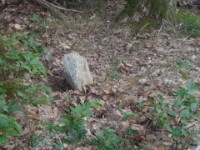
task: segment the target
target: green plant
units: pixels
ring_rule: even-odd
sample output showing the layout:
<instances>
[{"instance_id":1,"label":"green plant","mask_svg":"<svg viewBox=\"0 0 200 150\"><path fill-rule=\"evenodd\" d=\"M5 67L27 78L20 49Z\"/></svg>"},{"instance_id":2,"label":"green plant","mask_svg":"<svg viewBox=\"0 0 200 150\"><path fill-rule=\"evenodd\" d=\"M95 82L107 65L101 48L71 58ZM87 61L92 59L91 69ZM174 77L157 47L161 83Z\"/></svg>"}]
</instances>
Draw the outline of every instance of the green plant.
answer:
<instances>
[{"instance_id":1,"label":"green plant","mask_svg":"<svg viewBox=\"0 0 200 150\"><path fill-rule=\"evenodd\" d=\"M130 128L125 132L125 135L123 141L123 146L127 148L125 149L133 149L131 150L136 149L136 144L138 144L136 140L135 142L133 139L133 137L137 137L138 133L138 131L134 129Z\"/></svg>"},{"instance_id":2,"label":"green plant","mask_svg":"<svg viewBox=\"0 0 200 150\"><path fill-rule=\"evenodd\" d=\"M118 71L118 68L114 66L111 68L111 75L114 79L119 80L120 80L121 76L120 78L120 75Z\"/></svg>"},{"instance_id":3,"label":"green plant","mask_svg":"<svg viewBox=\"0 0 200 150\"><path fill-rule=\"evenodd\" d=\"M95 146L98 148L96 149L107 150L111 150L115 149L122 150L132 150L136 149L136 142L132 139L137 133L137 131L130 128L124 133L124 137L122 137L116 134L115 131L109 128L106 128L104 127L100 130L95 132L97 139L90 142L90 144Z\"/></svg>"},{"instance_id":4,"label":"green plant","mask_svg":"<svg viewBox=\"0 0 200 150\"><path fill-rule=\"evenodd\" d=\"M79 142L87 144L94 146L98 149L105 150L111 150L115 149L122 150L131 150L135 149L135 143L136 142L131 139L137 134L137 131L132 129L128 129L125 134L123 138L115 133L115 131L111 129L102 127L104 128L95 132L97 139L91 141L86 138L86 126L88 123L85 119L85 117L89 117L92 116L93 112L92 112L91 108L96 108L101 107L101 106L100 102L96 101L91 101L83 104L78 104L77 106L73 107L72 107L68 110L66 110L66 114L61 117L60 120L61 125L56 125L51 123L47 123L46 126L48 130L48 131L58 133L63 133L67 134L59 141L56 141L54 145L55 146L57 146L53 148L60 147L61 147L62 150L62 145L65 143L75 144L73 145L79 146Z\"/></svg>"},{"instance_id":5,"label":"green plant","mask_svg":"<svg viewBox=\"0 0 200 150\"><path fill-rule=\"evenodd\" d=\"M194 68L193 64L192 64L187 60L183 60L179 61L177 65L178 65L178 68L179 72L181 75L183 79L188 79L189 77L189 71L193 70Z\"/></svg>"},{"instance_id":6,"label":"green plant","mask_svg":"<svg viewBox=\"0 0 200 150\"><path fill-rule=\"evenodd\" d=\"M182 25L182 27L181 25L182 29L185 33L185 34L195 37L199 37L200 35L200 16L197 14L187 11L179 11L177 14L177 22Z\"/></svg>"},{"instance_id":7,"label":"green plant","mask_svg":"<svg viewBox=\"0 0 200 150\"><path fill-rule=\"evenodd\" d=\"M38 143L43 141L45 139L43 137L36 134L32 134L30 138L30 142L32 147L36 147L38 144Z\"/></svg>"},{"instance_id":8,"label":"green plant","mask_svg":"<svg viewBox=\"0 0 200 150\"><path fill-rule=\"evenodd\" d=\"M4 79L8 77L9 73L12 72L14 73L15 77L23 76L27 72L31 74L37 75L41 75L42 74L46 76L47 76L46 70L44 66L40 61L39 58L44 52L40 44L39 44L34 40L34 36L29 36L26 34L16 34L9 36L3 35L1 38L4 48L0 49L0 55L1 53L0 59L0 63L2 75ZM21 50L18 49L21 48Z\"/></svg>"},{"instance_id":9,"label":"green plant","mask_svg":"<svg viewBox=\"0 0 200 150\"><path fill-rule=\"evenodd\" d=\"M31 21L35 23L37 27L36 32L42 35L43 34L46 32L47 26L50 22L49 22L47 18L41 18L40 14L36 13L32 13L34 14L30 16L29 19Z\"/></svg>"},{"instance_id":10,"label":"green plant","mask_svg":"<svg viewBox=\"0 0 200 150\"><path fill-rule=\"evenodd\" d=\"M108 71L108 76L113 79L118 80L122 79L121 78L120 74L118 70L119 66L121 62L121 59L123 59L119 56L114 56L113 59L113 63L111 67Z\"/></svg>"},{"instance_id":11,"label":"green plant","mask_svg":"<svg viewBox=\"0 0 200 150\"><path fill-rule=\"evenodd\" d=\"M1 131L0 136L0 145L3 145L7 143L8 142L8 138L11 136L15 136L14 137L19 135L22 131L22 129L20 125L21 124L18 124L14 118L9 116L9 115L0 114L0 133Z\"/></svg>"},{"instance_id":12,"label":"green plant","mask_svg":"<svg viewBox=\"0 0 200 150\"><path fill-rule=\"evenodd\" d=\"M41 18L39 14L37 13L32 13L34 14L30 16L29 19L39 25L41 22Z\"/></svg>"},{"instance_id":13,"label":"green plant","mask_svg":"<svg viewBox=\"0 0 200 150\"><path fill-rule=\"evenodd\" d=\"M158 127L166 130L171 134L174 141L175 145L180 144L182 148L182 149L186 149L190 144L194 144L195 140L199 138L200 131L200 127L194 127L192 126L194 122L200 122L199 114L200 108L200 99L198 98L199 88L196 84L196 83L191 81L186 84L182 85L177 91L173 92L174 100L175 101L167 101L163 98L162 94L158 94L157 97L150 97L147 102L141 103L137 105L137 108L141 110L145 107L148 107L151 111L152 112L147 114L147 117L154 122L157 126ZM194 69L194 65L187 60L182 60L177 63L177 68L184 79L188 79L189 70L190 71Z\"/></svg>"},{"instance_id":14,"label":"green plant","mask_svg":"<svg viewBox=\"0 0 200 150\"><path fill-rule=\"evenodd\" d=\"M95 107L96 108L101 106L101 104L97 101L92 101L82 104L78 104L77 106L73 107L70 108L70 110L66 110L67 114L63 115L60 119L60 122L63 124L60 126L49 123L47 125L47 129L48 127L49 131L55 131L63 133L66 133L66 135L62 140L63 143L72 143L76 144L81 141L85 141L86 139L85 135L86 133L85 124L87 124L87 123L84 118L87 117L91 116L93 113L91 109L91 107Z\"/></svg>"},{"instance_id":15,"label":"green plant","mask_svg":"<svg viewBox=\"0 0 200 150\"><path fill-rule=\"evenodd\" d=\"M46 103L52 99L45 94L51 93L51 89L41 84L29 85L28 83L24 84L20 79L25 77L23 76L28 73L32 76L39 77L42 75L46 77L47 75L46 69L39 59L39 58L44 52L40 44L39 44L34 40L34 36L29 35L25 34L15 34L8 36L2 36L1 39L2 40L0 52L1 53L0 58L1 76L0 81L0 85L2 93L0 93L7 97L4 101L8 102L14 98L18 102L22 100L26 100L24 102L35 104L39 104ZM12 72L13 76L11 81L9 78L9 76Z\"/></svg>"},{"instance_id":16,"label":"green plant","mask_svg":"<svg viewBox=\"0 0 200 150\"><path fill-rule=\"evenodd\" d=\"M98 149L104 150L108 150L119 149L120 146L122 142L122 139L118 136L116 135L114 130L107 128L102 128L102 130L101 131L97 131L95 134L98 138L98 140L95 140L91 142L91 144L97 146Z\"/></svg>"},{"instance_id":17,"label":"green plant","mask_svg":"<svg viewBox=\"0 0 200 150\"><path fill-rule=\"evenodd\" d=\"M31 104L35 105L47 103L47 102L53 100L47 95L51 92L50 88L42 84L38 84L28 83L28 81L24 80L24 76L29 73L30 78L39 78L42 76L47 76L46 70L44 66L40 60L40 56L44 53L44 51L40 44L38 44L34 39L35 36L21 33L20 34L16 33L11 35L4 35L0 36L0 121L0 145L6 144L11 136L18 136L22 130L20 124L16 121L12 115L13 112L20 110L22 104Z\"/></svg>"},{"instance_id":18,"label":"green plant","mask_svg":"<svg viewBox=\"0 0 200 150\"><path fill-rule=\"evenodd\" d=\"M200 109L200 104L199 100L196 96L197 92L199 90L194 82L189 82L189 83L180 87L180 89L175 92L174 93L175 100L172 105L170 102L165 102L162 95L160 94L158 95L156 99L152 98L148 100L148 106L152 107L153 111L151 115L149 115L149 118L155 121L157 126L161 128L165 128L167 131L171 133L174 140L180 143L184 143L187 139L188 146L192 140L192 138L194 138L200 133L200 129L195 129L188 127L192 122L196 121L200 121L200 119L197 114Z\"/></svg>"},{"instance_id":19,"label":"green plant","mask_svg":"<svg viewBox=\"0 0 200 150\"><path fill-rule=\"evenodd\" d=\"M107 71L107 76L108 74L109 78L117 80L120 80L121 78L120 74L118 70L118 67L114 65Z\"/></svg>"}]
</instances>

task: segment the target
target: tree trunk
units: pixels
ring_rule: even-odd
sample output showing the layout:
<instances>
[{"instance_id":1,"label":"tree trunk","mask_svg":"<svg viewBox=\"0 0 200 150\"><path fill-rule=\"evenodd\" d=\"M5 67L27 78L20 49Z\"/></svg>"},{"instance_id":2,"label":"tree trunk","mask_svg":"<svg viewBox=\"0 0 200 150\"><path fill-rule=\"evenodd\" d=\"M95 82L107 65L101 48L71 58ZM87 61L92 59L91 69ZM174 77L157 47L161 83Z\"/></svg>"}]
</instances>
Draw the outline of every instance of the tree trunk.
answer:
<instances>
[{"instance_id":1,"label":"tree trunk","mask_svg":"<svg viewBox=\"0 0 200 150\"><path fill-rule=\"evenodd\" d=\"M141 16L153 17L158 18L158 17L165 21L170 22L174 25L175 24L176 12L176 0L128 0L127 3L121 13L118 17L117 19L121 19L123 17L127 15L129 16L133 16L136 12L138 12L142 15Z\"/></svg>"},{"instance_id":2,"label":"tree trunk","mask_svg":"<svg viewBox=\"0 0 200 150\"><path fill-rule=\"evenodd\" d=\"M168 3L166 15L166 19L172 23L172 25L175 25L176 21L176 0L165 0L169 2Z\"/></svg>"}]
</instances>

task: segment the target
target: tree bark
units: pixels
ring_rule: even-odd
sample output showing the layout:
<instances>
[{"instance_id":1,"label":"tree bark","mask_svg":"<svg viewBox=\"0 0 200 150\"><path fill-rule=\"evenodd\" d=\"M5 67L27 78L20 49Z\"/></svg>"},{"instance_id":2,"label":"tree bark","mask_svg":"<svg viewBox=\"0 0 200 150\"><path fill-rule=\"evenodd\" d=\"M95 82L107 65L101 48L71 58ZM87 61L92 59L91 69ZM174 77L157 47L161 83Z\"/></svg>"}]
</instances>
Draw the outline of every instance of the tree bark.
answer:
<instances>
[{"instance_id":1,"label":"tree bark","mask_svg":"<svg viewBox=\"0 0 200 150\"><path fill-rule=\"evenodd\" d=\"M176 22L176 0L165 0L168 1L167 14L166 13L167 17L166 19L168 19L174 26Z\"/></svg>"}]
</instances>

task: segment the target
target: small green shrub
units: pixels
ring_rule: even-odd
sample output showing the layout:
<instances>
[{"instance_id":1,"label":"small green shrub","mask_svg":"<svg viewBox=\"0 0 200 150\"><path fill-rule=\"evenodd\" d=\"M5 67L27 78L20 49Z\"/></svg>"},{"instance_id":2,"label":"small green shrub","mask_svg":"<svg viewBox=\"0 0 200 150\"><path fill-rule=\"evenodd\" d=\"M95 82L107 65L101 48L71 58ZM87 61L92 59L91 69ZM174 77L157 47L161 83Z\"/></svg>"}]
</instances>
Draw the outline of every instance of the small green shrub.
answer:
<instances>
[{"instance_id":1,"label":"small green shrub","mask_svg":"<svg viewBox=\"0 0 200 150\"><path fill-rule=\"evenodd\" d=\"M43 137L36 134L32 134L30 138L30 142L31 146L35 148L36 146L37 148L38 143L43 141L45 139Z\"/></svg>"},{"instance_id":2,"label":"small green shrub","mask_svg":"<svg viewBox=\"0 0 200 150\"><path fill-rule=\"evenodd\" d=\"M110 150L117 149L119 150L119 148L122 143L122 139L118 136L116 135L114 130L107 128L102 128L102 130L101 131L97 131L95 134L98 138L98 140L95 140L91 142L91 144L97 146L98 149L105 150Z\"/></svg>"},{"instance_id":3,"label":"small green shrub","mask_svg":"<svg viewBox=\"0 0 200 150\"><path fill-rule=\"evenodd\" d=\"M102 127L104 128L100 129L102 130L96 131L95 135L96 135L98 139L96 140L91 141L90 144L95 146L98 148L96 149L107 150L111 150L115 149L122 150L132 150L136 149L136 142L132 139L137 133L137 131L130 128L126 131L124 137L121 137L115 133L115 131L109 128Z\"/></svg>"},{"instance_id":4,"label":"small green shrub","mask_svg":"<svg viewBox=\"0 0 200 150\"><path fill-rule=\"evenodd\" d=\"M182 24L182 29L185 33L185 34L195 37L199 37L200 35L200 16L197 14L187 11L179 11L177 14L177 22L180 24Z\"/></svg>"},{"instance_id":5,"label":"small green shrub","mask_svg":"<svg viewBox=\"0 0 200 150\"><path fill-rule=\"evenodd\" d=\"M86 133L85 124L87 124L87 123L84 118L87 117L91 116L93 113L91 109L89 108L94 107L96 108L101 106L101 104L97 101L92 101L82 104L78 104L77 106L69 108L71 109L66 111L68 114L63 115L60 119L60 122L64 125L58 126L60 125L56 125L49 123L47 125L47 129L48 127L49 131L55 131L68 134L62 139L63 144L64 143L72 143L76 144L81 141L85 141L86 139L85 135Z\"/></svg>"},{"instance_id":6,"label":"small green shrub","mask_svg":"<svg viewBox=\"0 0 200 150\"><path fill-rule=\"evenodd\" d=\"M136 149L136 144L134 140L133 142L133 138L136 134L137 136L137 131L132 129L128 129L125 134L124 137L122 137L116 134L115 131L109 128L105 128L103 127L99 130L95 132L97 139L93 140L88 140L86 136L86 126L88 123L85 119L85 117L89 117L92 116L93 112L92 112L91 108L96 108L101 107L101 104L97 101L92 101L82 104L78 104L77 106L73 107L72 107L68 110L66 110L66 114L61 117L60 120L61 125L56 125L51 123L47 123L46 126L48 130L48 131L58 133L64 133L66 134L63 138L59 140L55 140L54 147L56 150L56 147L60 147L62 150L64 143L73 144L78 147L79 143L83 143L96 147L97 149L106 150L111 150L115 149L122 150L132 150Z\"/></svg>"}]
</instances>

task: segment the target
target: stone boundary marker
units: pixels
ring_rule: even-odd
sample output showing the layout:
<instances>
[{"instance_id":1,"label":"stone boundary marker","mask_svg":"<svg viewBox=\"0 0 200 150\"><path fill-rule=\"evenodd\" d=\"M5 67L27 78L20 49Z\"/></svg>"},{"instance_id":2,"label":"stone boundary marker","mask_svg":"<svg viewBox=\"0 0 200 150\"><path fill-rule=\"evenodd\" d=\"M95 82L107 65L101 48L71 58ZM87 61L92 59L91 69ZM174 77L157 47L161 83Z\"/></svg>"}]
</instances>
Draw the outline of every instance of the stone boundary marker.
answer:
<instances>
[{"instance_id":1,"label":"stone boundary marker","mask_svg":"<svg viewBox=\"0 0 200 150\"><path fill-rule=\"evenodd\" d=\"M64 70L64 74L66 79L68 83L71 87L74 90L78 90L82 91L85 87L86 85L93 84L93 78L90 72L87 60L86 59L86 58L80 55L76 52L70 52L72 53L65 54L63 58Z\"/></svg>"}]
</instances>

